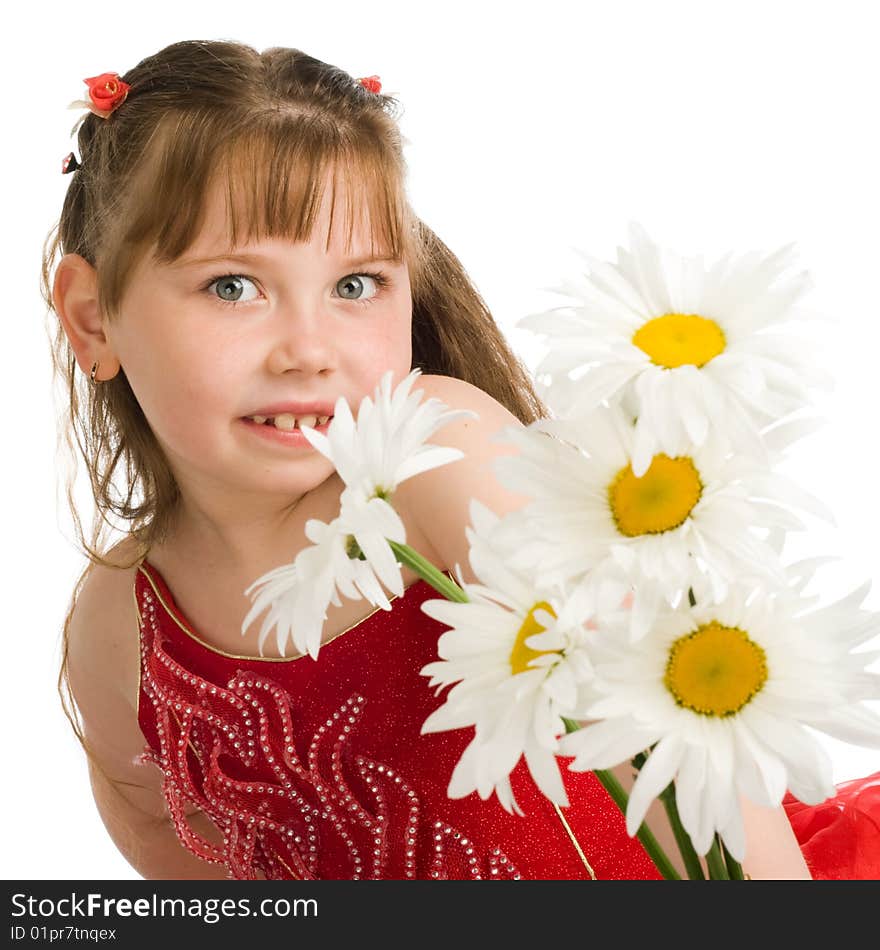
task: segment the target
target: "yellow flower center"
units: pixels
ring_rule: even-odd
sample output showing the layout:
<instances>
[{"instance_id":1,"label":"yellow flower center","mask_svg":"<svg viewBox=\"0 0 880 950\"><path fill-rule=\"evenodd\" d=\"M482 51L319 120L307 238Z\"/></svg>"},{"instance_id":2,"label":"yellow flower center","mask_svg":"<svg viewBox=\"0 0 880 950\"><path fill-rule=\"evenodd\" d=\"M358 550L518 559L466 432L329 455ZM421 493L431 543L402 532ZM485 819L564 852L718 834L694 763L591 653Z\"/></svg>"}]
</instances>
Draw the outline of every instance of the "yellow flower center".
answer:
<instances>
[{"instance_id":1,"label":"yellow flower center","mask_svg":"<svg viewBox=\"0 0 880 950\"><path fill-rule=\"evenodd\" d=\"M547 602L538 602L528 612L519 630L514 644L510 654L510 663L512 674L516 675L525 671L532 660L538 656L561 651L536 651L527 646L525 641L532 636L541 632L546 628L537 621L534 615L537 610L542 609L546 611L555 618L556 614Z\"/></svg>"},{"instance_id":2,"label":"yellow flower center","mask_svg":"<svg viewBox=\"0 0 880 950\"><path fill-rule=\"evenodd\" d=\"M664 454L654 456L648 469L640 478L635 476L630 465L618 472L609 488L609 499L612 515L619 531L625 536L632 537L653 533L661 533L676 528L684 522L700 499L703 487L697 470L691 458L686 456L671 458Z\"/></svg>"},{"instance_id":3,"label":"yellow flower center","mask_svg":"<svg viewBox=\"0 0 880 950\"><path fill-rule=\"evenodd\" d=\"M655 364L668 368L674 368L689 364L701 367L724 351L726 342L723 332L715 321L695 314L670 313L650 320L638 329L632 339L633 344L645 352Z\"/></svg>"},{"instance_id":4,"label":"yellow flower center","mask_svg":"<svg viewBox=\"0 0 880 950\"><path fill-rule=\"evenodd\" d=\"M671 648L664 678L664 684L679 705L701 715L723 717L735 715L763 688L768 676L765 651L740 628L726 627L713 620L675 641Z\"/></svg>"}]
</instances>

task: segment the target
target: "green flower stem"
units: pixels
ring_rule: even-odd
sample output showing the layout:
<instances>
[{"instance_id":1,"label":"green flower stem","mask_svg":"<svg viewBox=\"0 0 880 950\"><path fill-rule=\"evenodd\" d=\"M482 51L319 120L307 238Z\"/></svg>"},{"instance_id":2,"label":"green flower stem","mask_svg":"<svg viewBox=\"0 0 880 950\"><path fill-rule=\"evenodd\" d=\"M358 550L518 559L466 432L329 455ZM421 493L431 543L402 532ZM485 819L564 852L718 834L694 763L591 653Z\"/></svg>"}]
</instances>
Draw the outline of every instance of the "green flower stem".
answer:
<instances>
[{"instance_id":1,"label":"green flower stem","mask_svg":"<svg viewBox=\"0 0 880 950\"><path fill-rule=\"evenodd\" d=\"M462 589L429 561L409 546L389 540L388 544L394 552L398 562L408 567L447 599L456 602L468 602L468 597Z\"/></svg>"},{"instance_id":2,"label":"green flower stem","mask_svg":"<svg viewBox=\"0 0 880 950\"><path fill-rule=\"evenodd\" d=\"M706 880L702 865L689 837L683 826L678 812L675 798L674 783L670 784L659 796L665 809L690 880Z\"/></svg>"},{"instance_id":3,"label":"green flower stem","mask_svg":"<svg viewBox=\"0 0 880 950\"><path fill-rule=\"evenodd\" d=\"M636 834L638 839L664 879L671 880L679 880L680 876L669 860L662 848L646 824L642 823ZM607 770L594 770L594 774L613 800L622 814L625 815L628 801L628 797L623 787L611 771ZM574 732L581 728L580 724L570 719L563 717L563 722L568 733Z\"/></svg>"},{"instance_id":4,"label":"green flower stem","mask_svg":"<svg viewBox=\"0 0 880 950\"><path fill-rule=\"evenodd\" d=\"M721 844L723 854L730 880L745 880L744 873L741 866L730 853L722 841Z\"/></svg>"},{"instance_id":5,"label":"green flower stem","mask_svg":"<svg viewBox=\"0 0 880 950\"><path fill-rule=\"evenodd\" d=\"M715 834L712 846L706 856L707 865L710 873L710 879L715 880L730 880L725 862L721 852L718 835Z\"/></svg>"}]
</instances>

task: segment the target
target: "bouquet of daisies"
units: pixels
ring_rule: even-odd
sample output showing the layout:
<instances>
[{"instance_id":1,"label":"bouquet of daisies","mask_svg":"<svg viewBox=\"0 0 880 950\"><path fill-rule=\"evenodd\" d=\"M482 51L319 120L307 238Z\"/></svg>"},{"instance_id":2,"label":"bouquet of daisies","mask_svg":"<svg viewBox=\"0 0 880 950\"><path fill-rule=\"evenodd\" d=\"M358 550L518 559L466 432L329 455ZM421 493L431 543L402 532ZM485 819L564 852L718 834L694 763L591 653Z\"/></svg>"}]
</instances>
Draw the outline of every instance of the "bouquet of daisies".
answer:
<instances>
[{"instance_id":1,"label":"bouquet of daisies","mask_svg":"<svg viewBox=\"0 0 880 950\"><path fill-rule=\"evenodd\" d=\"M474 501L467 536L474 583L454 582L406 545L405 530L392 505L394 489L405 479L457 459L462 453L426 442L439 427L461 415L413 390L416 371L392 390L388 374L355 418L341 399L327 435L303 429L312 446L332 460L345 484L339 517L331 525L310 520L305 531L312 545L247 590L253 601L242 632L264 611L260 645L275 626L280 653L290 638L298 650L317 657L327 607L343 594L389 609L383 588L402 594L401 563L407 565L444 595L421 608L450 629L438 640L439 659L422 669L431 687L452 687L422 731L474 728L474 736L450 777L449 796L495 795L508 810L519 811L508 777L523 756L538 787L554 804L567 805L559 756L570 757L569 769L593 771L626 815L628 832L638 836L665 878L679 876L643 822L649 806L658 797L666 808L689 878L703 878L702 855L711 878L741 878L745 844L740 798L773 809L788 792L812 805L834 794L830 760L811 729L857 744L880 747L880 719L864 702L880 698L880 677L868 670L878 655L862 647L880 632L877 614L861 608L869 583L826 608L802 593L824 558L788 564L781 558L786 531L803 528L803 512L832 520L824 505L775 470L791 443L816 428L816 420L790 417L809 404L811 388L831 384L807 343L780 330L799 317L808 275L786 276L794 250L726 257L711 266L660 248L633 224L629 250L619 249L617 264L585 259L586 275L561 287L568 304L520 321L548 345L535 377L552 416L500 435L520 450L496 459L496 476L505 487L531 499L524 507L501 518ZM610 770L629 760L638 774L628 797Z\"/></svg>"}]
</instances>

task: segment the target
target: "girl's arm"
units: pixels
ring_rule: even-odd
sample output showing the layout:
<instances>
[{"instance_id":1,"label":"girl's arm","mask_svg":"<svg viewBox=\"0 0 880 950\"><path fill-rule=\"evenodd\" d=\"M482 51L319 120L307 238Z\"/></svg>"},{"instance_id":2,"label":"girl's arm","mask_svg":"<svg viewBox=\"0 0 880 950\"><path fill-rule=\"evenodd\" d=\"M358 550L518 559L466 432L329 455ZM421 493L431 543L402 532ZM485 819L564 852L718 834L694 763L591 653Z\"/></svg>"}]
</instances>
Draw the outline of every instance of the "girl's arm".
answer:
<instances>
[{"instance_id":1,"label":"girl's arm","mask_svg":"<svg viewBox=\"0 0 880 950\"><path fill-rule=\"evenodd\" d=\"M755 880L812 880L811 876L784 808L769 809L757 806L748 799L740 798L746 833L746 856L742 866L744 874ZM646 816L646 822L663 850L683 879L687 878L687 872L680 856L674 834L663 806L658 798L651 803ZM611 770L629 795L634 781L635 773L630 763L625 762ZM704 874L709 878L705 859L700 859Z\"/></svg>"},{"instance_id":2,"label":"girl's arm","mask_svg":"<svg viewBox=\"0 0 880 950\"><path fill-rule=\"evenodd\" d=\"M184 848L178 839L170 817L156 817L152 809L146 810L132 803L124 786L110 780L91 762L89 767L92 789L97 809L108 833L118 849L128 862L145 880L226 880L229 876L225 866L210 863L202 860ZM216 827L200 811L187 817L193 830L209 839L217 834ZM155 801L155 811L164 807L164 799Z\"/></svg>"},{"instance_id":3,"label":"girl's arm","mask_svg":"<svg viewBox=\"0 0 880 950\"><path fill-rule=\"evenodd\" d=\"M134 760L146 747L132 699L136 694L139 665L137 620L133 596L134 571L92 566L77 600L68 631L69 674L71 691L79 711L84 737L94 759L89 759L89 772L96 808L112 840L130 865L145 879L228 879L226 868L203 861L184 848L177 838L162 791L160 770L151 764L136 764ZM195 830L214 843L220 843L219 832L200 811L187 817Z\"/></svg>"},{"instance_id":4,"label":"girl's arm","mask_svg":"<svg viewBox=\"0 0 880 950\"><path fill-rule=\"evenodd\" d=\"M500 517L523 506L530 499L510 492L495 479L492 460L502 454L516 454L519 450L512 445L493 441L493 437L507 426L521 427L519 420L485 392L461 380L443 376L425 375L415 386L424 390L426 397L440 398L450 409L470 409L479 415L477 419L457 420L440 429L429 439L432 443L456 447L464 452L465 458L405 481L395 492L395 502L408 511L408 523L414 523L425 546L421 553L441 569L452 570L459 565L468 583L476 580L470 569L465 527L470 522L469 507L471 498L477 498ZM783 808L765 810L745 800L742 805L746 828L747 844L744 872L756 879L809 879L810 875ZM676 860L677 847L662 805L656 801L649 810L647 822L669 857L683 871L681 863ZM628 792L632 785L632 769L627 762L613 770Z\"/></svg>"},{"instance_id":5,"label":"girl's arm","mask_svg":"<svg viewBox=\"0 0 880 950\"><path fill-rule=\"evenodd\" d=\"M813 880L784 808L773 809L763 808L742 797L740 803L744 818L747 839L745 860L743 864L743 871L753 879L778 880Z\"/></svg>"}]
</instances>

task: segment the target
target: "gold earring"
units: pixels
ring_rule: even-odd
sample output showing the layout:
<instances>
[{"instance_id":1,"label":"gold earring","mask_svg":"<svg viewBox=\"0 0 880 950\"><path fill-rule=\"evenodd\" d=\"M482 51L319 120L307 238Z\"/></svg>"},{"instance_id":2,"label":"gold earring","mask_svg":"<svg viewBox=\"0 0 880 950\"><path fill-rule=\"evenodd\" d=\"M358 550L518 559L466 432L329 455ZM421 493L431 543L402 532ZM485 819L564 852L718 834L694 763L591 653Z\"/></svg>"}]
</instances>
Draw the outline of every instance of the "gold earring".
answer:
<instances>
[{"instance_id":1,"label":"gold earring","mask_svg":"<svg viewBox=\"0 0 880 950\"><path fill-rule=\"evenodd\" d=\"M100 380L96 380L96 376L99 364L97 360L91 368L90 375L89 373L90 382L93 384L99 384L103 381Z\"/></svg>"}]
</instances>

